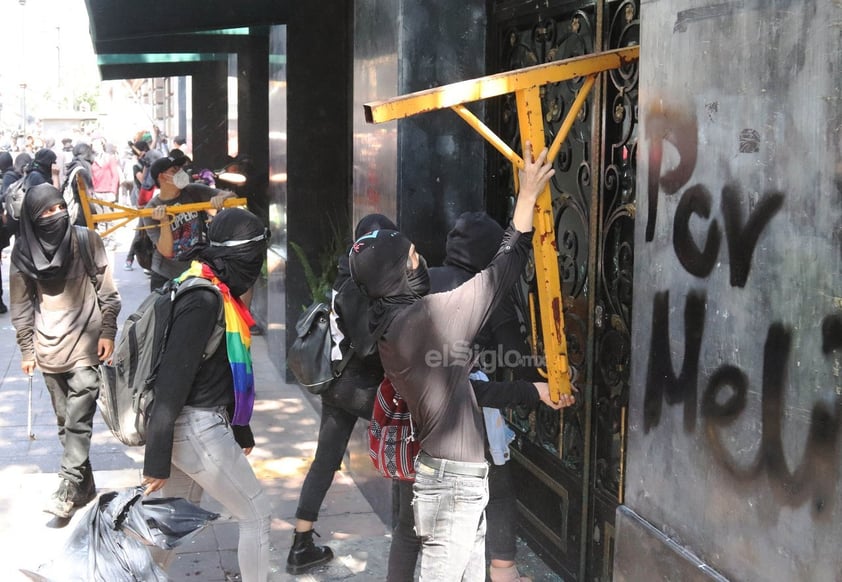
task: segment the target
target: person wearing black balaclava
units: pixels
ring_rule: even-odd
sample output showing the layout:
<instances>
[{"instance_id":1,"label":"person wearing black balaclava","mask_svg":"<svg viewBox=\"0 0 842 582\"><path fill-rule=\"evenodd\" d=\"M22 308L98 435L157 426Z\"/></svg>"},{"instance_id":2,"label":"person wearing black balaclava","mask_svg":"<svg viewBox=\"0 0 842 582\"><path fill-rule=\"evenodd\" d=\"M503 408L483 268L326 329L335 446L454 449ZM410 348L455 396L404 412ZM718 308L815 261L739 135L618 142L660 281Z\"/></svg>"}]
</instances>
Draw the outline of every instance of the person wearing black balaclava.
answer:
<instances>
[{"instance_id":1,"label":"person wearing black balaclava","mask_svg":"<svg viewBox=\"0 0 842 582\"><path fill-rule=\"evenodd\" d=\"M486 458L489 462L489 500L486 510L487 531L486 540L487 555L490 559L489 578L491 582L531 582L528 577L520 576L514 561L516 553L516 504L514 484L508 462L508 441L503 430L503 420L497 407L483 407L486 433L490 436ZM519 404L532 408L539 403L533 383L543 381L535 369L521 364L525 360L522 356L529 352L520 329L513 293L509 292L480 331L471 346L481 365L490 374L505 367L513 371L517 381L508 384L506 390L512 399L511 405ZM457 288L488 266L499 248L504 236L504 229L485 212L464 212L447 235L444 266L429 268L430 293L444 292ZM415 524L411 505L413 482L397 481L398 517L393 532L388 565L387 582L412 581L421 543L414 530ZM494 428L501 430L499 437Z\"/></svg>"},{"instance_id":2,"label":"person wearing black balaclava","mask_svg":"<svg viewBox=\"0 0 842 582\"><path fill-rule=\"evenodd\" d=\"M71 226L63 197L52 184L44 183L28 189L21 208L20 229L11 253L10 282L10 303L11 317L21 355L21 368L25 374L32 375L36 367L41 368L57 419L59 439L63 447L59 486L44 510L65 519L96 496L96 490L89 455L92 427L99 387L99 363L109 358L113 350L121 304L119 294L112 279L107 254L100 238ZM82 257L82 244L88 245L95 275Z\"/></svg>"},{"instance_id":3,"label":"person wearing black balaclava","mask_svg":"<svg viewBox=\"0 0 842 582\"><path fill-rule=\"evenodd\" d=\"M383 377L383 371L369 327L368 301L350 277L347 251L339 257L337 275L331 291L331 333L333 340L332 360L339 363L354 344L354 352L340 376L332 381L327 390L321 394L322 411L316 452L301 489L296 515L293 544L288 555L286 569L289 574L297 575L332 559L333 553L328 546L316 546L313 540L314 524L318 519L319 511L336 472L340 466L357 419L370 420L377 388ZM354 239L374 230L397 228L391 220L382 214L371 214L362 218L355 228Z\"/></svg>"},{"instance_id":4,"label":"person wearing black balaclava","mask_svg":"<svg viewBox=\"0 0 842 582\"><path fill-rule=\"evenodd\" d=\"M0 251L9 245L10 239L13 233L7 226L8 219L3 202L3 194L2 187L0 187L0 225ZM4 151L0 153L0 184L6 175L13 173L13 162L11 153ZM2 299L2 277L0 277L0 314L4 314L9 310Z\"/></svg>"},{"instance_id":5,"label":"person wearing black balaclava","mask_svg":"<svg viewBox=\"0 0 842 582\"><path fill-rule=\"evenodd\" d=\"M350 253L350 271L356 283L372 299L372 326L387 325L377 346L386 375L406 402L411 412L421 450L416 460L413 508L416 532L421 539L421 580L485 581L484 537L485 531L484 509L488 499L488 488L483 425L478 400L485 406L496 406L472 388L469 378L474 358L458 356L472 341L523 271L529 253L535 202L553 174L552 165L546 162L546 149L533 161L531 143L524 146L524 169L512 222L495 257L487 267L452 292L429 294L429 278L424 260L401 232L380 230L357 239ZM546 384L534 384L541 400L555 410L574 401L569 396L553 403Z\"/></svg>"},{"instance_id":6,"label":"person wearing black balaclava","mask_svg":"<svg viewBox=\"0 0 842 582\"><path fill-rule=\"evenodd\" d=\"M23 177L32 162L32 156L26 152L22 152L15 156L13 166L3 174L2 186L0 186L0 198L5 197L6 192L11 184Z\"/></svg>"},{"instance_id":7,"label":"person wearing black balaclava","mask_svg":"<svg viewBox=\"0 0 842 582\"><path fill-rule=\"evenodd\" d=\"M206 279L219 291L206 287L180 295L174 303L169 338L162 356L154 388L155 398L149 412L143 470L146 495L160 490L163 496L183 497L198 504L204 491L217 500L239 523L238 559L242 582L266 582L269 569L270 504L246 457L255 443L248 425L254 400L254 386L242 369L250 370L243 357L251 363L249 326L253 322L239 296L254 284L261 272L266 256L268 233L259 219L247 210L232 208L220 212L209 225L208 240L190 251L194 260L177 281L181 282L197 276ZM211 356L202 357L219 321L208 313L218 314L221 302L224 313L225 337ZM175 553L153 550L153 556L164 567L168 566ZM238 362L245 364L236 375L232 371Z\"/></svg>"},{"instance_id":8,"label":"person wearing black balaclava","mask_svg":"<svg viewBox=\"0 0 842 582\"><path fill-rule=\"evenodd\" d=\"M73 158L65 167L65 179L61 186L62 192L67 192L69 187L73 197L72 202L68 194L67 199L69 206L69 211L74 224L82 226L86 225L84 213L81 209L81 199L77 180L82 179L87 193L92 196L94 191L91 165L94 159L94 151L88 143L79 142L74 145L72 150ZM95 207L91 204L91 211L95 213Z\"/></svg>"},{"instance_id":9,"label":"person wearing black balaclava","mask_svg":"<svg viewBox=\"0 0 842 582\"><path fill-rule=\"evenodd\" d=\"M52 178L52 168L56 161L56 153L49 149L43 148L37 151L26 169L26 188L28 189L43 183L54 184Z\"/></svg>"}]
</instances>

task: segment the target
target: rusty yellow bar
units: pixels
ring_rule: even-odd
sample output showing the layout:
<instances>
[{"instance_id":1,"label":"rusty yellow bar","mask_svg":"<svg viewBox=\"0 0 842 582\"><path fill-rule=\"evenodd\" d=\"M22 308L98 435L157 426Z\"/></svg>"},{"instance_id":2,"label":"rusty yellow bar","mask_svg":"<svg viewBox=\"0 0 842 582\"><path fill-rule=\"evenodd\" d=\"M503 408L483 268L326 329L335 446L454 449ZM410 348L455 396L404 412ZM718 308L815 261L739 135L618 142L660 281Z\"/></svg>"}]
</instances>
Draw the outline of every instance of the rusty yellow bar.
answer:
<instances>
[{"instance_id":1,"label":"rusty yellow bar","mask_svg":"<svg viewBox=\"0 0 842 582\"><path fill-rule=\"evenodd\" d=\"M538 356L537 333L537 319L536 315L534 293L529 292L528 297L530 322L531 328L531 352L532 356ZM545 369L539 368L535 369L542 378L547 379L548 375Z\"/></svg>"},{"instance_id":2,"label":"rusty yellow bar","mask_svg":"<svg viewBox=\"0 0 842 582\"><path fill-rule=\"evenodd\" d=\"M384 100L371 102L364 105L366 121L370 123L379 123L404 118L425 112L446 108L515 92L520 90L594 74L604 71L618 68L639 58L639 45L564 60L545 63L525 68L464 81Z\"/></svg>"},{"instance_id":3,"label":"rusty yellow bar","mask_svg":"<svg viewBox=\"0 0 842 582\"><path fill-rule=\"evenodd\" d=\"M81 209L85 218L85 225L89 228L93 228L94 224L92 218L86 184L81 175L81 172L77 172L76 177L77 190L80 198Z\"/></svg>"},{"instance_id":4,"label":"rusty yellow bar","mask_svg":"<svg viewBox=\"0 0 842 582\"><path fill-rule=\"evenodd\" d=\"M549 149L548 156L548 160L554 161L574 122L576 117L583 106L593 86L596 79L596 75L589 75L586 79L579 91L564 120Z\"/></svg>"},{"instance_id":5,"label":"rusty yellow bar","mask_svg":"<svg viewBox=\"0 0 842 582\"><path fill-rule=\"evenodd\" d=\"M550 393L553 400L558 401L561 394L571 394L571 387L564 329L564 320L557 252L550 187L549 183L536 201L533 242L536 284L538 291L541 321ZM540 90L537 86L515 92L523 150L527 140L532 142L535 153L541 150L545 141Z\"/></svg>"},{"instance_id":6,"label":"rusty yellow bar","mask_svg":"<svg viewBox=\"0 0 842 582\"><path fill-rule=\"evenodd\" d=\"M524 165L523 159L489 128L470 111L463 105L457 105L451 108L507 159L512 163L516 174L518 169L522 169Z\"/></svg>"},{"instance_id":7,"label":"rusty yellow bar","mask_svg":"<svg viewBox=\"0 0 842 582\"><path fill-rule=\"evenodd\" d=\"M100 232L100 236L105 236L128 224L132 219L152 216L153 208L139 208L127 207L120 204L95 197L88 197L87 189L83 179L77 175L77 183L82 209L87 225L92 229L97 223L119 221L116 225L112 225L104 231ZM170 215L175 215L183 213L204 210L209 210L213 208L210 202L193 203L169 206L166 212ZM223 208L247 206L247 198L230 198L223 201ZM110 208L117 209L117 211L94 214L90 212L90 202Z\"/></svg>"}]
</instances>

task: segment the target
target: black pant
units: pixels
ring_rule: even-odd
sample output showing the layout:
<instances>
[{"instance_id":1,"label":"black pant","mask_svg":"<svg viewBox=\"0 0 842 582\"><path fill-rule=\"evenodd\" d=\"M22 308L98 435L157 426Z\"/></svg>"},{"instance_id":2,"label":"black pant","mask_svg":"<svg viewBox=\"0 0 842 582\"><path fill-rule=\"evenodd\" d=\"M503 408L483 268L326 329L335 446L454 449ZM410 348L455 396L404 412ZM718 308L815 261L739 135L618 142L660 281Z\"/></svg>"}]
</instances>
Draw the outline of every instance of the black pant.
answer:
<instances>
[{"instance_id":1,"label":"black pant","mask_svg":"<svg viewBox=\"0 0 842 582\"><path fill-rule=\"evenodd\" d=\"M63 448L60 475L64 479L81 486L89 456L93 421L100 384L99 368L88 366L72 369L63 373L44 373L44 380L50 395L58 426L58 435Z\"/></svg>"},{"instance_id":2,"label":"black pant","mask_svg":"<svg viewBox=\"0 0 842 582\"><path fill-rule=\"evenodd\" d=\"M322 412L316 453L303 484L296 513L296 518L308 521L317 521L322 502L333 480L335 472L339 469L356 422L358 418L370 419L377 386L365 381L343 377L334 381L330 388L322 396Z\"/></svg>"},{"instance_id":3,"label":"black pant","mask_svg":"<svg viewBox=\"0 0 842 582\"><path fill-rule=\"evenodd\" d=\"M136 248L138 244L139 239L145 234L139 230L135 230L134 236L129 248L126 259L128 263L134 262L136 252Z\"/></svg>"}]
</instances>

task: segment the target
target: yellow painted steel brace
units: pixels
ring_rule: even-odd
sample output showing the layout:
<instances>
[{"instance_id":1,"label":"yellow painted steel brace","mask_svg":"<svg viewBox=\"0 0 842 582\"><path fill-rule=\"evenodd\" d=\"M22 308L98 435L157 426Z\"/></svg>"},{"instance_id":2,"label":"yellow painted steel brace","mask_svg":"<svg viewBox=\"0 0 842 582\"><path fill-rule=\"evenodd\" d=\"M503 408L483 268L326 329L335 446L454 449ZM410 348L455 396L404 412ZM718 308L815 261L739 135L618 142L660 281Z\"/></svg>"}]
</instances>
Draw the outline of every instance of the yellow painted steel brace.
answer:
<instances>
[{"instance_id":1,"label":"yellow painted steel brace","mask_svg":"<svg viewBox=\"0 0 842 582\"><path fill-rule=\"evenodd\" d=\"M152 216L153 208L135 208L122 205L96 197L89 197L86 185L82 177L77 174L76 181L82 211L85 217L86 225L90 228L95 229L96 224L104 222L115 222L106 229L100 232L98 231L101 236L105 236L126 225L136 218ZM174 205L167 208L167 214L173 215L202 210L209 210L213 208L210 202L200 202L180 205ZM223 207L247 206L247 198L229 198L223 201ZM115 210L114 212L92 214L90 208L90 202Z\"/></svg>"},{"instance_id":2,"label":"yellow painted steel brace","mask_svg":"<svg viewBox=\"0 0 842 582\"><path fill-rule=\"evenodd\" d=\"M516 170L525 167L522 158L468 110L464 104L515 92L521 139L533 142L537 151L546 142L540 93L540 86L581 77L586 78L549 149L549 160L555 159L585 101L599 73L624 66L639 59L639 45L548 63L460 82L364 105L366 120L370 123L379 123L408 117L421 113L447 108L452 109L514 165ZM560 394L569 394L571 390L556 242L549 184L536 202L533 244L547 374L553 400L558 401Z\"/></svg>"}]
</instances>

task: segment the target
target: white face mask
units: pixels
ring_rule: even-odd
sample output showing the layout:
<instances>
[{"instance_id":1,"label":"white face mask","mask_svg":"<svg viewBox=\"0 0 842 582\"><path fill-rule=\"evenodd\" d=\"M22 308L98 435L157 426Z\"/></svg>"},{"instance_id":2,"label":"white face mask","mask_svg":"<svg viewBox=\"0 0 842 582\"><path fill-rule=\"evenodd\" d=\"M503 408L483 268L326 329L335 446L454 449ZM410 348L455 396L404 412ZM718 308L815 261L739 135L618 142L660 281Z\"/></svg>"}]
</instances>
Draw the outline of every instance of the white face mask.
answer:
<instances>
[{"instance_id":1,"label":"white face mask","mask_svg":"<svg viewBox=\"0 0 842 582\"><path fill-rule=\"evenodd\" d=\"M172 177L172 181L173 185L179 189L183 189L190 184L190 178L188 174L183 170L178 170Z\"/></svg>"}]
</instances>

